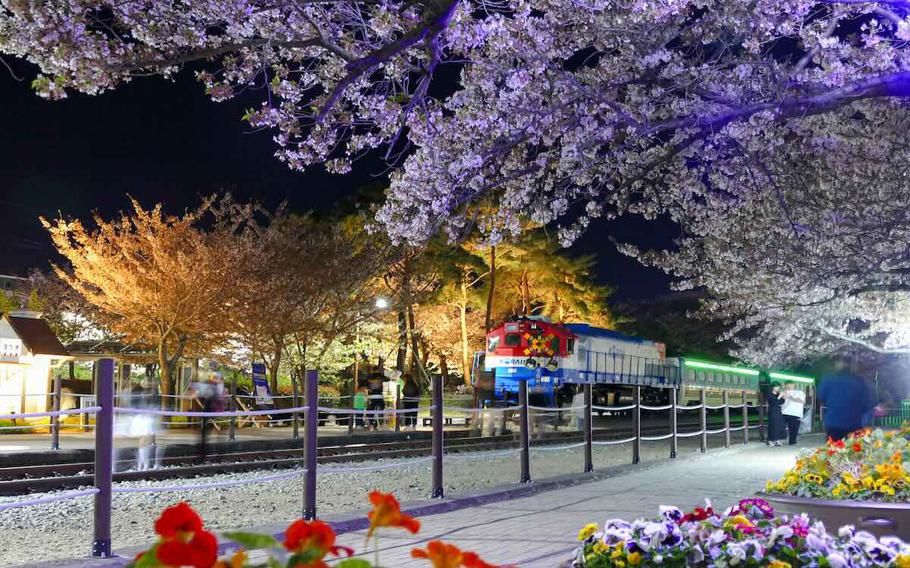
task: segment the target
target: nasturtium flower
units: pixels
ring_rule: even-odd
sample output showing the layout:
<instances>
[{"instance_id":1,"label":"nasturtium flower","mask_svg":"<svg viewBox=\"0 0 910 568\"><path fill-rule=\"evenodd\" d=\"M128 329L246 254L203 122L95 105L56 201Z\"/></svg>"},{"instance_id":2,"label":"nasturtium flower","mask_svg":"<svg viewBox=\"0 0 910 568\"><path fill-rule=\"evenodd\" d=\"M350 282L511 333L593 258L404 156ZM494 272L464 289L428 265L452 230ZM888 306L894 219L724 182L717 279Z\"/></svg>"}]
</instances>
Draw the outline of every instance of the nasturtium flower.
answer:
<instances>
[{"instance_id":1,"label":"nasturtium flower","mask_svg":"<svg viewBox=\"0 0 910 568\"><path fill-rule=\"evenodd\" d=\"M318 520L311 521L299 520L291 524L285 532L284 547L291 552L298 554L304 554L311 559L322 559L328 554L335 556L343 554L349 556L353 554L353 550L347 547L335 545L336 535L333 529L327 524Z\"/></svg>"},{"instance_id":2,"label":"nasturtium flower","mask_svg":"<svg viewBox=\"0 0 910 568\"><path fill-rule=\"evenodd\" d=\"M412 558L429 560L434 568L496 568L496 566L483 561L476 553L463 551L456 546L437 540L428 542L426 549L414 548L411 553Z\"/></svg>"},{"instance_id":3,"label":"nasturtium flower","mask_svg":"<svg viewBox=\"0 0 910 568\"><path fill-rule=\"evenodd\" d=\"M211 568L217 561L218 546L216 537L211 533L204 530L202 519L186 502L181 502L164 510L153 526L161 540L154 550L155 558L165 566L191 566L195 568Z\"/></svg>"},{"instance_id":4,"label":"nasturtium flower","mask_svg":"<svg viewBox=\"0 0 910 568\"><path fill-rule=\"evenodd\" d=\"M418 533L421 523L412 517L401 512L398 500L391 494L382 493L378 491L374 491L369 494L369 500L373 505L373 509L368 513L368 517L370 524L367 534L367 540L371 537L377 528L384 527L398 527L403 528L414 534Z\"/></svg>"}]
</instances>

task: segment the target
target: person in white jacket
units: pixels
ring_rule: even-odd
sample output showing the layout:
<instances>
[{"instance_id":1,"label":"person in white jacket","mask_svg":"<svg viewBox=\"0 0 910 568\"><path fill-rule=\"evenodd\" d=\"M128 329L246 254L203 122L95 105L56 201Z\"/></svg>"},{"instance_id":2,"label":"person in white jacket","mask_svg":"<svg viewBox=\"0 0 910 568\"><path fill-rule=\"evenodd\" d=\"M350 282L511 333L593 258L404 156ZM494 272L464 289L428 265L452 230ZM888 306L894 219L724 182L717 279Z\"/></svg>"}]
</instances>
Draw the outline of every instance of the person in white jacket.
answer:
<instances>
[{"instance_id":1,"label":"person in white jacket","mask_svg":"<svg viewBox=\"0 0 910 568\"><path fill-rule=\"evenodd\" d=\"M800 424L804 414L804 409L806 398L804 392L796 388L796 383L789 382L784 385L784 389L779 395L783 400L781 411L787 426L788 431L789 445L796 445Z\"/></svg>"}]
</instances>

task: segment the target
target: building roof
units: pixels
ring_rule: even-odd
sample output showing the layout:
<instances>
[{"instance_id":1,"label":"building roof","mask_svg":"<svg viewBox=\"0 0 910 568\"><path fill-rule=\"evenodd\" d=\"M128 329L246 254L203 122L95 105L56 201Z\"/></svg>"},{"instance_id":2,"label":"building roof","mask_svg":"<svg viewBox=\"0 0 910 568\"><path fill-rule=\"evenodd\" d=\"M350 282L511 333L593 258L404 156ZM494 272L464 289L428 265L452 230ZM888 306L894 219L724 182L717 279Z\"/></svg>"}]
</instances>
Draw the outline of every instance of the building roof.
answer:
<instances>
[{"instance_id":1,"label":"building roof","mask_svg":"<svg viewBox=\"0 0 910 568\"><path fill-rule=\"evenodd\" d=\"M34 317L9 315L5 316L10 325L28 350L35 354L45 355L68 356L69 354L44 319Z\"/></svg>"}]
</instances>

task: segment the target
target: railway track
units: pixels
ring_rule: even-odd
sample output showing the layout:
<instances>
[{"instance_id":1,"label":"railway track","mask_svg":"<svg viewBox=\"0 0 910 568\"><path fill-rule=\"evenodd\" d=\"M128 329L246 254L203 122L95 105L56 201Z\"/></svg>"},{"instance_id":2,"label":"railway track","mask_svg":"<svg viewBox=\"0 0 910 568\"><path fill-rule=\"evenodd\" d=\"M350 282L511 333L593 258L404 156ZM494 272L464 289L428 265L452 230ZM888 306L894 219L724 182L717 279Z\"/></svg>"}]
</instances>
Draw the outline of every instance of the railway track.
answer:
<instances>
[{"instance_id":1,"label":"railway track","mask_svg":"<svg viewBox=\"0 0 910 568\"><path fill-rule=\"evenodd\" d=\"M164 467L146 471L134 471L135 460L117 460L113 481L161 480L268 469L292 468L301 465L302 448L296 447L246 451L224 452L210 455L205 463L197 463L198 457L194 455L166 456L159 461ZM76 462L0 467L0 496L5 496L70 489L94 484L93 462L75 461ZM317 456L320 465L413 457L430 456L432 441L428 438L417 439L384 442L326 445L318 447ZM490 437L445 436L446 454L518 448L517 433ZM569 444L583 441L583 432L548 432L532 440L532 446ZM594 440L603 441L627 438L632 435L632 428L611 428L595 430ZM665 427L642 427L642 436L667 434ZM694 432L699 427L693 424L680 424L680 433ZM719 426L709 422L709 428Z\"/></svg>"}]
</instances>

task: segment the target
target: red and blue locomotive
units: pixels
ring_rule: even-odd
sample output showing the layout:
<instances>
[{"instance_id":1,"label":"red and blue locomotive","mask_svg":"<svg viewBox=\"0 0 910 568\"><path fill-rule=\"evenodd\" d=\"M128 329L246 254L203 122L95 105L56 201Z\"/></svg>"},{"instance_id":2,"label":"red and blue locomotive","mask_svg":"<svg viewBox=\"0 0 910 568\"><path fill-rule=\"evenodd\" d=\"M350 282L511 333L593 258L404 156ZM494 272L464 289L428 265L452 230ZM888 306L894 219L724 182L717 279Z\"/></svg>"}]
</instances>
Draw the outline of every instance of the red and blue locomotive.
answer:
<instances>
[{"instance_id":1,"label":"red and blue locomotive","mask_svg":"<svg viewBox=\"0 0 910 568\"><path fill-rule=\"evenodd\" d=\"M612 391L618 396L624 385L638 385L654 387L674 387L679 381L678 367L666 362L664 344L584 324L555 324L540 318L519 318L504 323L487 334L486 351L475 358L475 370L484 372L475 374L478 397L483 405L517 400L520 381L527 380L530 395L536 404L551 405L556 404L561 395L572 396L562 388L566 384L589 383L602 386L597 388L598 398L602 399Z\"/></svg>"}]
</instances>

